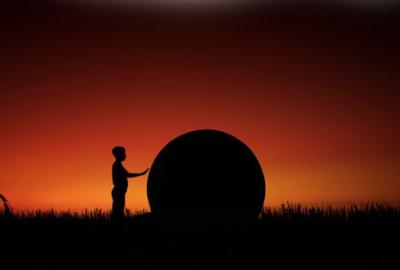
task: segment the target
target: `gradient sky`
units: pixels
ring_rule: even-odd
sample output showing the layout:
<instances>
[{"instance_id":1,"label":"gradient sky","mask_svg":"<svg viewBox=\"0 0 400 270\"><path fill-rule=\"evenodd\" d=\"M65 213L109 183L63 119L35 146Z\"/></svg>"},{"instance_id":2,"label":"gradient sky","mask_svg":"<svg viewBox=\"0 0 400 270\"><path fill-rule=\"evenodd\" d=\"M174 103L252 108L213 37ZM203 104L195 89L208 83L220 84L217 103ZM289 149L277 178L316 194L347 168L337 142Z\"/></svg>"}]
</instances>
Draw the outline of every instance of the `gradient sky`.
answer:
<instances>
[{"instance_id":1,"label":"gradient sky","mask_svg":"<svg viewBox=\"0 0 400 270\"><path fill-rule=\"evenodd\" d=\"M157 11L82 7L38 3L34 1L11 1L1 13L0 76L0 191L16 209L53 208L59 209L111 208L111 147L123 144L127 149L126 169L137 172L149 167L160 149L173 138L187 131L204 128L218 129L230 133L245 142L259 159L265 174L267 191L266 205L275 205L288 201L308 204L374 200L398 203L400 199L400 93L400 47L398 11L380 11L306 5L264 5L260 8L194 13ZM131 181L127 195L127 207L132 210L148 209L146 194L146 176Z\"/></svg>"}]
</instances>

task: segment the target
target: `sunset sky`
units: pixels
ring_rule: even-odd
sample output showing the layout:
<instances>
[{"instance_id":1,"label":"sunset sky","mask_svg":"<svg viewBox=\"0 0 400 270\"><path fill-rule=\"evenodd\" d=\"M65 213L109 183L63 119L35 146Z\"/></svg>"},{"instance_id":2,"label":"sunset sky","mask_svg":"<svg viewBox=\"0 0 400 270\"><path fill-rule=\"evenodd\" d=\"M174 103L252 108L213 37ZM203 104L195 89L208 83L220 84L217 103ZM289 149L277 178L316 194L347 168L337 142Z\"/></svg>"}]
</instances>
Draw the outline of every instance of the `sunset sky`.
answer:
<instances>
[{"instance_id":1,"label":"sunset sky","mask_svg":"<svg viewBox=\"0 0 400 270\"><path fill-rule=\"evenodd\" d=\"M194 11L128 8L121 9L88 5L76 6L52 4L32 0L28 1L10 1L0 12L0 125L0 193L5 195L15 209L52 208L58 209L111 208L111 184L112 146L123 145L127 150L126 169L137 173L150 166L163 146L178 135L191 130L209 128L225 131L245 142L254 152L262 166L266 180L266 205L273 206L287 201L307 204L370 201L400 202L400 43L398 10L311 5L263 5L259 7ZM146 176L131 181L127 195L127 207L132 210L147 209Z\"/></svg>"}]
</instances>

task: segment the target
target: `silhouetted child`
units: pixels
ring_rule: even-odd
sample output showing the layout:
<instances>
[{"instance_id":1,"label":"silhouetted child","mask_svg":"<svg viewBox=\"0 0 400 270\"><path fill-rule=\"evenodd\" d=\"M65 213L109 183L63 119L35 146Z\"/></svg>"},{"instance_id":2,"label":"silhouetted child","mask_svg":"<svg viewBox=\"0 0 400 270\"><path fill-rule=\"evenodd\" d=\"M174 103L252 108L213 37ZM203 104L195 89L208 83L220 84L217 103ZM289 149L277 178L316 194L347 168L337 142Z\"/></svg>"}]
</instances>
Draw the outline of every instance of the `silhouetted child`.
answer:
<instances>
[{"instance_id":1,"label":"silhouetted child","mask_svg":"<svg viewBox=\"0 0 400 270\"><path fill-rule=\"evenodd\" d=\"M112 217L115 219L121 219L124 217L125 201L125 195L127 191L128 186L128 182L127 177L137 177L146 174L149 169L147 169L141 173L130 173L123 167L122 163L126 158L126 153L124 148L120 146L117 146L112 149L112 152L116 160L113 164L112 169L112 174L114 189L113 187L112 194L113 203L112 206Z\"/></svg>"}]
</instances>

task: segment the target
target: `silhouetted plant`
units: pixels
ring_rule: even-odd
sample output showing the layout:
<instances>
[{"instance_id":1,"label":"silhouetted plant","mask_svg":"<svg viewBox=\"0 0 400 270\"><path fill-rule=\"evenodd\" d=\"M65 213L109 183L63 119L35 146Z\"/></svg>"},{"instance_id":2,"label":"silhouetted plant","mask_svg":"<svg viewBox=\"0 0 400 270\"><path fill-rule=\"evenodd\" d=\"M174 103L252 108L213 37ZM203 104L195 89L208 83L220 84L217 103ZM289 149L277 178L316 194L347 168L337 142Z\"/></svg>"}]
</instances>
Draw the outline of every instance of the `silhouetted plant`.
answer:
<instances>
[{"instance_id":1,"label":"silhouetted plant","mask_svg":"<svg viewBox=\"0 0 400 270\"><path fill-rule=\"evenodd\" d=\"M12 210L10 206L9 207L9 203L8 201L4 195L0 194L0 200L2 201L3 205L3 212L4 212L3 214L7 216L12 214Z\"/></svg>"}]
</instances>

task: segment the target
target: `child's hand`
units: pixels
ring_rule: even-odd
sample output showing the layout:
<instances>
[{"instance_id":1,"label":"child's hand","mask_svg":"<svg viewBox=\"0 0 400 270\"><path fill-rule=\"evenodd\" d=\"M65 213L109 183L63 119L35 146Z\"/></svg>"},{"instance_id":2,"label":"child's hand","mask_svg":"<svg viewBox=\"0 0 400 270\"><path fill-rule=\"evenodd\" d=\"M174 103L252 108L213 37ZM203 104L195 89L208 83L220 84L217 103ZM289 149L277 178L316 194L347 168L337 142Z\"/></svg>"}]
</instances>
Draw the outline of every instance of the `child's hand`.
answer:
<instances>
[{"instance_id":1,"label":"child's hand","mask_svg":"<svg viewBox=\"0 0 400 270\"><path fill-rule=\"evenodd\" d=\"M148 168L143 172L140 174L145 175L149 170L149 168Z\"/></svg>"}]
</instances>

